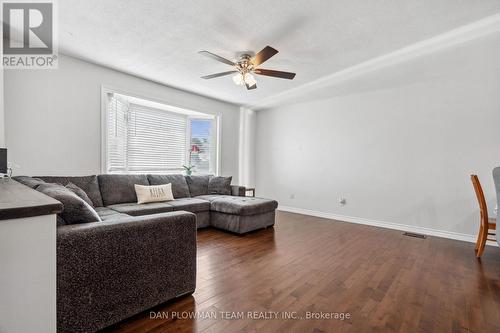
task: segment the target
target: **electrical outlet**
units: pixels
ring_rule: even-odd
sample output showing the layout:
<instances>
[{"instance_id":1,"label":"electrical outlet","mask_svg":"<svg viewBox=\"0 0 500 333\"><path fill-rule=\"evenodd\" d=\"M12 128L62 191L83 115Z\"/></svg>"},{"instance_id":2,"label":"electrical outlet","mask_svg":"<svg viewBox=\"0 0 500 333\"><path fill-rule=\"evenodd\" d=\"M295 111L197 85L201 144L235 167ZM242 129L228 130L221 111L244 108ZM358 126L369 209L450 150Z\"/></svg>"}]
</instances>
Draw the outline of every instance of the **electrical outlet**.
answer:
<instances>
[{"instance_id":1,"label":"electrical outlet","mask_svg":"<svg viewBox=\"0 0 500 333\"><path fill-rule=\"evenodd\" d=\"M339 204L341 205L345 205L346 203L346 198L342 196L340 197L339 198Z\"/></svg>"},{"instance_id":2,"label":"electrical outlet","mask_svg":"<svg viewBox=\"0 0 500 333\"><path fill-rule=\"evenodd\" d=\"M290 199L295 199L295 194L290 194Z\"/></svg>"}]
</instances>

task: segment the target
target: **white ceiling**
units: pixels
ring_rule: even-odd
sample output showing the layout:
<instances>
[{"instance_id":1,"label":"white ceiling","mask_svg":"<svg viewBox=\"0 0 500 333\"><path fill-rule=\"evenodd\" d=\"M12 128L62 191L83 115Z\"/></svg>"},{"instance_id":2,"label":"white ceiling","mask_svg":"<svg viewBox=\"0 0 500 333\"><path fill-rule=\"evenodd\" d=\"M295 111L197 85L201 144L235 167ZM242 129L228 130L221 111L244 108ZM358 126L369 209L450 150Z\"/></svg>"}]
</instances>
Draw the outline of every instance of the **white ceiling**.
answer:
<instances>
[{"instance_id":1,"label":"white ceiling","mask_svg":"<svg viewBox=\"0 0 500 333\"><path fill-rule=\"evenodd\" d=\"M237 104L253 104L263 99L313 81L346 68L500 12L500 0L305 0L301 1L281 0L266 1L230 0L155 1L93 0L66 0L58 2L59 20L59 46L60 52L168 85ZM233 60L237 53L244 51L257 52L268 44L281 52L259 67L296 72L297 76L293 81L257 76L258 89L249 91L233 83L230 76L204 80L199 76L230 70L228 66L198 54L198 50L207 50Z\"/></svg>"}]
</instances>

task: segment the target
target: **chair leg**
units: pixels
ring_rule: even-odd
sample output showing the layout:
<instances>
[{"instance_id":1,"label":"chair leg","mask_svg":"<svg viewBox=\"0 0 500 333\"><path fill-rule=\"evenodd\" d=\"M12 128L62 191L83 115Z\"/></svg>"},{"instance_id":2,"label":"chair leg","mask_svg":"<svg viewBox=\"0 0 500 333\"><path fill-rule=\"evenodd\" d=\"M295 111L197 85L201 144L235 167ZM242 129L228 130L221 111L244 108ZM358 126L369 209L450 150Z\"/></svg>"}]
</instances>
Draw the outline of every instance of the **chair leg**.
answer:
<instances>
[{"instance_id":1,"label":"chair leg","mask_svg":"<svg viewBox=\"0 0 500 333\"><path fill-rule=\"evenodd\" d=\"M483 227L481 224L480 227L477 238L475 246L475 252L477 252L479 248L481 237L483 233Z\"/></svg>"},{"instance_id":2,"label":"chair leg","mask_svg":"<svg viewBox=\"0 0 500 333\"><path fill-rule=\"evenodd\" d=\"M487 229L486 231L484 227L481 234L481 236L478 249L477 252L476 257L479 258L482 256L485 247L488 231Z\"/></svg>"}]
</instances>

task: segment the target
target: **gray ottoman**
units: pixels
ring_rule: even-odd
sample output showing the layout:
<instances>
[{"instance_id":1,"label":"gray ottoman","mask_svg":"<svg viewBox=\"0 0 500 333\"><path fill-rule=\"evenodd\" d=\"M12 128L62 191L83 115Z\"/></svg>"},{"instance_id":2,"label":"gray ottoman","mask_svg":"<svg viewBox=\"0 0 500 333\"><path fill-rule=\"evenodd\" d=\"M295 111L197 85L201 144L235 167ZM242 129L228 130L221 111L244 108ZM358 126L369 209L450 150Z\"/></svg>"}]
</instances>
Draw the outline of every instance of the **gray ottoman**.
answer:
<instances>
[{"instance_id":1,"label":"gray ottoman","mask_svg":"<svg viewBox=\"0 0 500 333\"><path fill-rule=\"evenodd\" d=\"M222 196L211 201L210 213L211 215L211 224L213 227L225 230L239 234L243 234L255 230L273 226L275 222L275 211L278 205L278 201L261 198L249 197Z\"/></svg>"}]
</instances>

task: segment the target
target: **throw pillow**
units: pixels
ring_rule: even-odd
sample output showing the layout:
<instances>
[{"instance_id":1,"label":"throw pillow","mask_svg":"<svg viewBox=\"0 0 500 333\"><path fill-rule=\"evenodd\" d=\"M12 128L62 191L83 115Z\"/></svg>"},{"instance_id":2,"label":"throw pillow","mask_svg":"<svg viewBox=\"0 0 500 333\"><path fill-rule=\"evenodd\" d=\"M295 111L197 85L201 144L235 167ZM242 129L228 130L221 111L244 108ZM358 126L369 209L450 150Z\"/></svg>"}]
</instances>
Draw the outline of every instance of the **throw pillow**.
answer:
<instances>
[{"instance_id":1,"label":"throw pillow","mask_svg":"<svg viewBox=\"0 0 500 333\"><path fill-rule=\"evenodd\" d=\"M85 191L76 185L70 182L65 186L65 187L69 189L73 192L79 197L91 206L93 207L93 203Z\"/></svg>"},{"instance_id":2,"label":"throw pillow","mask_svg":"<svg viewBox=\"0 0 500 333\"><path fill-rule=\"evenodd\" d=\"M174 200L172 192L172 184L167 184L150 186L138 185L136 184L134 185L138 201L137 203L139 204L157 202L161 202Z\"/></svg>"},{"instance_id":3,"label":"throw pillow","mask_svg":"<svg viewBox=\"0 0 500 333\"><path fill-rule=\"evenodd\" d=\"M76 224L92 222L101 222L101 220L95 209L69 189L59 184L46 183L38 186L36 190L49 196L59 201L63 204L63 211L59 214L65 224Z\"/></svg>"},{"instance_id":4,"label":"throw pillow","mask_svg":"<svg viewBox=\"0 0 500 333\"><path fill-rule=\"evenodd\" d=\"M209 194L231 195L231 186L232 176L228 177L225 177L215 176L210 178L208 186L208 190Z\"/></svg>"},{"instance_id":5,"label":"throw pillow","mask_svg":"<svg viewBox=\"0 0 500 333\"><path fill-rule=\"evenodd\" d=\"M209 194L208 190L208 186L209 180L211 176L209 175L205 175L201 176L186 176L186 181L187 181L191 196L192 197Z\"/></svg>"}]
</instances>

